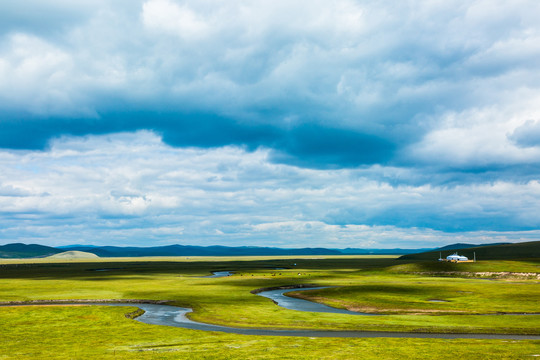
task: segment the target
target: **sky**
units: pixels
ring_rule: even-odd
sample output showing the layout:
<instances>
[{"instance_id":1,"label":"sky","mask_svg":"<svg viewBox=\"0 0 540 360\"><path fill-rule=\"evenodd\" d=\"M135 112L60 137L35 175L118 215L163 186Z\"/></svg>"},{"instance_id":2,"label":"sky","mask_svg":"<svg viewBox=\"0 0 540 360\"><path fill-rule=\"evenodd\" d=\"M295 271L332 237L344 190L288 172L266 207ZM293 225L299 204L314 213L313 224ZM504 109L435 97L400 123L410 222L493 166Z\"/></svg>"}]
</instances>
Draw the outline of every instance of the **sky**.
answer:
<instances>
[{"instance_id":1,"label":"sky","mask_svg":"<svg viewBox=\"0 0 540 360\"><path fill-rule=\"evenodd\" d=\"M0 2L0 244L19 242L54 246L77 244L130 246L201 245L356 248L423 248L463 242L475 244L540 240L540 1L450 0L439 1L341 0L210 1L206 0L5 0Z\"/></svg>"}]
</instances>

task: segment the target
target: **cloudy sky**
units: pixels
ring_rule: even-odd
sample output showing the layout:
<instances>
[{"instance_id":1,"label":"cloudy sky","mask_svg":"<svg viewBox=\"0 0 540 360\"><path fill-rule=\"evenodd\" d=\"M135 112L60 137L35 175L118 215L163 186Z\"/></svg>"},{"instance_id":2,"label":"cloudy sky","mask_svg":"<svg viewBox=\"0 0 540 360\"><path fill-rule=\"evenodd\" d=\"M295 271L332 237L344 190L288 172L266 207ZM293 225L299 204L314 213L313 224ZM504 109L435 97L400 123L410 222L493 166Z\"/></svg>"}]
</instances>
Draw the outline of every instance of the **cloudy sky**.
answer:
<instances>
[{"instance_id":1,"label":"cloudy sky","mask_svg":"<svg viewBox=\"0 0 540 360\"><path fill-rule=\"evenodd\" d=\"M540 239L540 2L533 0L356 1L282 0L263 1L157 0L5 0L0 2L0 244L19 242L58 245L76 244L157 246L171 244L302 247L412 248L438 246L458 242L483 243Z\"/></svg>"}]
</instances>

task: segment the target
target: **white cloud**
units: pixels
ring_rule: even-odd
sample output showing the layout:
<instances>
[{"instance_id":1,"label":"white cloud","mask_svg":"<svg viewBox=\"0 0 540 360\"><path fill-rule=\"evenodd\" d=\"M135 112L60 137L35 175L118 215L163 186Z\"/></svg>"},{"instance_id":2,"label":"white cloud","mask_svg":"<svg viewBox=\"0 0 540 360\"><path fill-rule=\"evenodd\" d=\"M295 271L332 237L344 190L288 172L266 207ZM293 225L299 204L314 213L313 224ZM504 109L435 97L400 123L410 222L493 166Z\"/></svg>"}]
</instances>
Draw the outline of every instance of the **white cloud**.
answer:
<instances>
[{"instance_id":1,"label":"white cloud","mask_svg":"<svg viewBox=\"0 0 540 360\"><path fill-rule=\"evenodd\" d=\"M314 121L328 121L362 130L395 114L388 113L388 107L411 104L417 112L430 115L439 107L460 111L471 102L492 101L496 93L505 90L512 92L519 85L508 80L494 92L493 80L521 69L523 76L512 75L515 81L537 76L538 27L532 14L539 13L538 4L532 1L511 4L461 1L417 3L334 1L296 1L249 2L240 0L217 3L206 1L149 0L120 2L85 2L80 12L76 7L56 1L39 2L34 6L53 9L65 22L60 29L46 23L51 32L14 25L5 34L3 39L26 39L27 44L5 46L0 51L0 61L11 83L22 83L10 74L18 61L12 60L22 48L32 52L26 56L39 63L39 75L27 70L26 86L11 96L21 110L38 94L49 94L40 104L40 113L80 115L81 107L88 113L101 113L112 109L106 98L112 94L135 108L141 102L159 108L165 106L183 110L214 105L216 113L243 116L262 117L253 107L274 107L282 113L276 118L263 120L272 122L294 115ZM4 12L15 18L29 15L5 5ZM321 113L330 108L337 116ZM538 81L527 82L536 90ZM414 117L406 110L401 116ZM398 121L410 122L411 118Z\"/></svg>"},{"instance_id":2,"label":"white cloud","mask_svg":"<svg viewBox=\"0 0 540 360\"><path fill-rule=\"evenodd\" d=\"M540 158L540 148L523 148L514 142L511 135L518 129L523 127L532 118L540 118L540 111L536 105L540 101L540 97L536 96L534 100L528 98L524 101L517 101L510 106L503 104L497 104L486 108L472 109L458 113L446 113L436 122L433 129L425 135L419 143L412 144L409 148L410 161L443 167L465 168L503 166L523 164L537 164ZM520 103L521 108L516 109Z\"/></svg>"},{"instance_id":3,"label":"white cloud","mask_svg":"<svg viewBox=\"0 0 540 360\"><path fill-rule=\"evenodd\" d=\"M166 33L170 33L178 36L185 40L192 41L196 41L200 38L205 36L205 34L209 29L209 24L197 14L187 6L183 5L179 5L169 0L151 0L143 4L142 16L143 22L149 29Z\"/></svg>"},{"instance_id":4,"label":"white cloud","mask_svg":"<svg viewBox=\"0 0 540 360\"><path fill-rule=\"evenodd\" d=\"M0 151L0 198L2 238L5 242L26 236L52 244L86 242L140 245L178 242L193 244L304 246L358 247L363 246L381 247L434 246L457 236L479 241L478 232L468 232L465 227L459 235L429 229L430 220L434 228L446 226L437 218L429 220L436 213L449 222L462 222L464 218L474 218L486 225L486 218L506 218L504 225L515 232L492 233L497 237L532 236L516 229L539 226L536 215L540 210L540 184L536 181L520 184L506 182L448 187L396 185L368 179L364 170L312 170L270 163L267 149L250 152L234 147L211 149L177 149L165 146L157 135L147 132L80 138L64 138L54 141L47 152ZM371 172L385 172L387 169L373 168Z\"/></svg>"},{"instance_id":5,"label":"white cloud","mask_svg":"<svg viewBox=\"0 0 540 360\"><path fill-rule=\"evenodd\" d=\"M72 87L70 86L73 63L70 54L51 44L37 37L29 35L16 33L10 36L8 41L9 55L0 60L0 72L2 79L0 86L0 97L4 98L4 108L25 107L32 112L41 115L52 113L71 113L75 111L77 105L73 98Z\"/></svg>"}]
</instances>

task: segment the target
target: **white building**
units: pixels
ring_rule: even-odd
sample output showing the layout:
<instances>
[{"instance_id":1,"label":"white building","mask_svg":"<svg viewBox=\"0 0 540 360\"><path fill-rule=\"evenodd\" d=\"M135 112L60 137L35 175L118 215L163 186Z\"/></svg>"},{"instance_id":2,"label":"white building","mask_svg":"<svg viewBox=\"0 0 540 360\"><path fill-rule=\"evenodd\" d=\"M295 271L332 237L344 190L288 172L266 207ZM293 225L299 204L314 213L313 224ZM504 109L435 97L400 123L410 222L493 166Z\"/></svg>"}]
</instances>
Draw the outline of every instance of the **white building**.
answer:
<instances>
[{"instance_id":1,"label":"white building","mask_svg":"<svg viewBox=\"0 0 540 360\"><path fill-rule=\"evenodd\" d=\"M454 262L463 261L468 261L468 258L464 256L458 255L457 252L451 255L447 256L446 260L449 261L456 261Z\"/></svg>"}]
</instances>

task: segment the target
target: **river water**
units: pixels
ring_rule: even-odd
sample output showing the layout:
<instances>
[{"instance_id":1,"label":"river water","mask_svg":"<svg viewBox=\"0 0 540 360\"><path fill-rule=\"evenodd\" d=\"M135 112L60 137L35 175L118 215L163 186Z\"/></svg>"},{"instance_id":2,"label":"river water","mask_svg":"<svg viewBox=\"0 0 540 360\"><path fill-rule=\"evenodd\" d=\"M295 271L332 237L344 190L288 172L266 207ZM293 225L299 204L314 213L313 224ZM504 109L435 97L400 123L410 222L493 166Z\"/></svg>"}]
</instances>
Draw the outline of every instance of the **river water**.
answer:
<instances>
[{"instance_id":1,"label":"river water","mask_svg":"<svg viewBox=\"0 0 540 360\"><path fill-rule=\"evenodd\" d=\"M229 271L214 271L216 272L212 272L212 275L206 276L203 277L205 278L214 278L227 277L233 275L233 273Z\"/></svg>"},{"instance_id":2,"label":"river water","mask_svg":"<svg viewBox=\"0 0 540 360\"><path fill-rule=\"evenodd\" d=\"M318 290L329 287L313 287L311 288L281 289L271 290L258 293L257 295L272 299L277 305L291 310L311 312L344 314L351 315L367 315L371 316L376 314L356 312L344 309L333 308L323 304L301 299L290 297L285 295L286 293L296 291Z\"/></svg>"}]
</instances>

